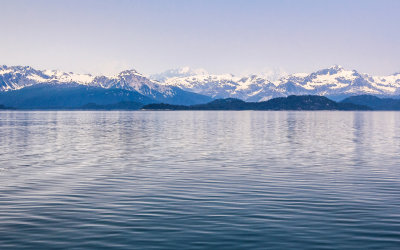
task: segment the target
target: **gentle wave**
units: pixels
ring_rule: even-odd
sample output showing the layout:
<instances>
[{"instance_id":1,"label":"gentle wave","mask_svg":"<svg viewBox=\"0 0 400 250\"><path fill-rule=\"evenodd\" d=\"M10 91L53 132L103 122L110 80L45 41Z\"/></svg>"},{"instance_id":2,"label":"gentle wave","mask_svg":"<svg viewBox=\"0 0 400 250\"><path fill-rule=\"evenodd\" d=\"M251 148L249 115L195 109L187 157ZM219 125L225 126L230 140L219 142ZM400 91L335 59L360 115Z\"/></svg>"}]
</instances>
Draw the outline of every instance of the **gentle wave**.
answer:
<instances>
[{"instance_id":1,"label":"gentle wave","mask_svg":"<svg viewBox=\"0 0 400 250\"><path fill-rule=\"evenodd\" d=\"M238 112L209 111L161 112L16 112L0 112L0 248L40 248L193 249L218 248L241 249L280 249L284 248L319 249L397 249L400 244L400 112Z\"/></svg>"}]
</instances>

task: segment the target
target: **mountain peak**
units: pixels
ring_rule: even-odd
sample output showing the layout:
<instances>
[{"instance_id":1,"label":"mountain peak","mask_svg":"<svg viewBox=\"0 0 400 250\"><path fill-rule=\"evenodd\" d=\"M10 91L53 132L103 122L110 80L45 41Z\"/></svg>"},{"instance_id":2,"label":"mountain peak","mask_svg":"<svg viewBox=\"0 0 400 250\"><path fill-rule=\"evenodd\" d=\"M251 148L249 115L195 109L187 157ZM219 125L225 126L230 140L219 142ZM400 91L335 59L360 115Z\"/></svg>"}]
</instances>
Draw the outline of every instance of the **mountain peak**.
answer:
<instances>
[{"instance_id":1,"label":"mountain peak","mask_svg":"<svg viewBox=\"0 0 400 250\"><path fill-rule=\"evenodd\" d=\"M186 66L184 67L183 67L176 69L177 72L181 74L186 74L191 72L191 68L187 66Z\"/></svg>"},{"instance_id":2,"label":"mountain peak","mask_svg":"<svg viewBox=\"0 0 400 250\"><path fill-rule=\"evenodd\" d=\"M205 70L200 68L194 69L193 69L188 66L183 66L185 67L181 67L167 70L161 73L151 75L150 78L158 81L162 82L169 78L178 77L185 77L197 75L206 75L209 73Z\"/></svg>"},{"instance_id":3,"label":"mountain peak","mask_svg":"<svg viewBox=\"0 0 400 250\"><path fill-rule=\"evenodd\" d=\"M336 64L334 65L333 65L327 69L341 70L345 69L343 67L343 66Z\"/></svg>"},{"instance_id":4,"label":"mountain peak","mask_svg":"<svg viewBox=\"0 0 400 250\"><path fill-rule=\"evenodd\" d=\"M345 71L343 67L339 65L334 65L325 69L319 70L311 74L312 75L334 75L340 73L338 72L343 72Z\"/></svg>"},{"instance_id":5,"label":"mountain peak","mask_svg":"<svg viewBox=\"0 0 400 250\"><path fill-rule=\"evenodd\" d=\"M171 69L164 72L167 72L174 73L178 75L201 75L208 74L208 73L205 69L199 68L194 69L188 66L183 66L185 67L181 67L173 69Z\"/></svg>"},{"instance_id":6,"label":"mountain peak","mask_svg":"<svg viewBox=\"0 0 400 250\"><path fill-rule=\"evenodd\" d=\"M141 74L137 71L134 69L128 69L130 70L125 70L120 72L118 75L119 76L135 75L139 75L142 76L142 74Z\"/></svg>"},{"instance_id":7,"label":"mountain peak","mask_svg":"<svg viewBox=\"0 0 400 250\"><path fill-rule=\"evenodd\" d=\"M276 81L284 77L288 76L288 73L283 70L284 69L279 68L275 68L275 69L266 70L261 73L260 75L261 77L270 81Z\"/></svg>"}]
</instances>

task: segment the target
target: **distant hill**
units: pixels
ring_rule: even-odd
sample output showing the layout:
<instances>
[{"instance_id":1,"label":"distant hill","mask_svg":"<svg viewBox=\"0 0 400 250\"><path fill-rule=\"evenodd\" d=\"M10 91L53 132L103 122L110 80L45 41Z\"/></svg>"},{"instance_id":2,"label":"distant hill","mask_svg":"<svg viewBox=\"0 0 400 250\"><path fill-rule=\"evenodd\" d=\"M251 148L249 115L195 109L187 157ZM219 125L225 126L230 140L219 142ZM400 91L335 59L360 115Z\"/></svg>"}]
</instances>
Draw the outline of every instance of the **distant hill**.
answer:
<instances>
[{"instance_id":1,"label":"distant hill","mask_svg":"<svg viewBox=\"0 0 400 250\"><path fill-rule=\"evenodd\" d=\"M137 92L120 89L107 89L96 87L91 87L71 84L67 85L52 85L42 84L23 88L18 90L2 92L0 92L0 103L3 105L13 107L20 109L62 109L77 108L90 103L95 103L99 105L103 105L114 104L123 101L138 102L136 103L146 104L154 102L154 100Z\"/></svg>"},{"instance_id":2,"label":"distant hill","mask_svg":"<svg viewBox=\"0 0 400 250\"><path fill-rule=\"evenodd\" d=\"M371 108L363 105L359 105L351 103L339 103L322 96L315 96L311 95L301 96L293 96L276 98L263 102L245 102L241 100L232 98L220 99L215 100L206 104L193 105L189 106L164 104L151 104L143 106L142 109L153 110L371 110Z\"/></svg>"},{"instance_id":3,"label":"distant hill","mask_svg":"<svg viewBox=\"0 0 400 250\"><path fill-rule=\"evenodd\" d=\"M8 107L0 104L0 110L8 110L13 109L15 108Z\"/></svg>"},{"instance_id":4,"label":"distant hill","mask_svg":"<svg viewBox=\"0 0 400 250\"><path fill-rule=\"evenodd\" d=\"M360 96L355 96L349 97L340 102L343 103L348 103L368 106L375 110L400 110L400 99L385 98L381 98L371 95L358 95Z\"/></svg>"}]
</instances>

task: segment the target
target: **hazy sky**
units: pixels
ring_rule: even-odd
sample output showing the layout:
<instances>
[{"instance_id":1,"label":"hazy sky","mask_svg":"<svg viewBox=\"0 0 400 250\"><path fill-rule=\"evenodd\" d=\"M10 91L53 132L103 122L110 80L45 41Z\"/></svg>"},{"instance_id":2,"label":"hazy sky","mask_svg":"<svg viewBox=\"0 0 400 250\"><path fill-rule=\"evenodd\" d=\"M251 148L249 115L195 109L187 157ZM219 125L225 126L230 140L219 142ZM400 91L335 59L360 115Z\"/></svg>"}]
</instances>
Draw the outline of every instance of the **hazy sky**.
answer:
<instances>
[{"instance_id":1,"label":"hazy sky","mask_svg":"<svg viewBox=\"0 0 400 250\"><path fill-rule=\"evenodd\" d=\"M347 68L373 74L389 74L400 71L400 0L377 0L373 1L363 0L294 0L290 1L242 0L180 0L105 1L95 0L36 1L0 0L0 20L1 24L0 51L0 64L13 65L28 65L41 69L47 68L86 73L115 73L123 69L134 68L146 75L181 66L189 66L195 68L203 68L213 73L231 73L256 72L276 68L281 68L290 73L297 72L308 72L335 64L340 64Z\"/></svg>"}]
</instances>

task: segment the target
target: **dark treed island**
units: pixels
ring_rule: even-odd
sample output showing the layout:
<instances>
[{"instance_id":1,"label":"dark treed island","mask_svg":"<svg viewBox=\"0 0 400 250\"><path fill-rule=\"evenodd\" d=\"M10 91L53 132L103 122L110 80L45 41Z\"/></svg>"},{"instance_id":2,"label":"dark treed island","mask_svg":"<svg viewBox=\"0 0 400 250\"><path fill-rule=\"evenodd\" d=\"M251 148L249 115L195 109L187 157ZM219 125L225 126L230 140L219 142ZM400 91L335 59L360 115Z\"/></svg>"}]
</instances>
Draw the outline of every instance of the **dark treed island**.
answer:
<instances>
[{"instance_id":1,"label":"dark treed island","mask_svg":"<svg viewBox=\"0 0 400 250\"><path fill-rule=\"evenodd\" d=\"M87 110L137 110L144 106L143 105L143 104L138 102L134 102L124 101L126 102L121 102L113 104L101 105L94 103L90 103L83 106L78 109Z\"/></svg>"},{"instance_id":2,"label":"dark treed island","mask_svg":"<svg viewBox=\"0 0 400 250\"><path fill-rule=\"evenodd\" d=\"M0 110L14 109L15 108L8 107L0 104Z\"/></svg>"},{"instance_id":3,"label":"dark treed island","mask_svg":"<svg viewBox=\"0 0 400 250\"><path fill-rule=\"evenodd\" d=\"M339 103L322 96L312 96L314 95L299 96L291 95L293 96L275 98L268 101L260 102L245 102L241 100L231 98L215 100L206 104L192 105L188 106L178 105L173 105L161 103L155 104L149 104L142 107L142 109L149 110L373 110L369 107L364 105L359 105L351 103Z\"/></svg>"}]
</instances>

